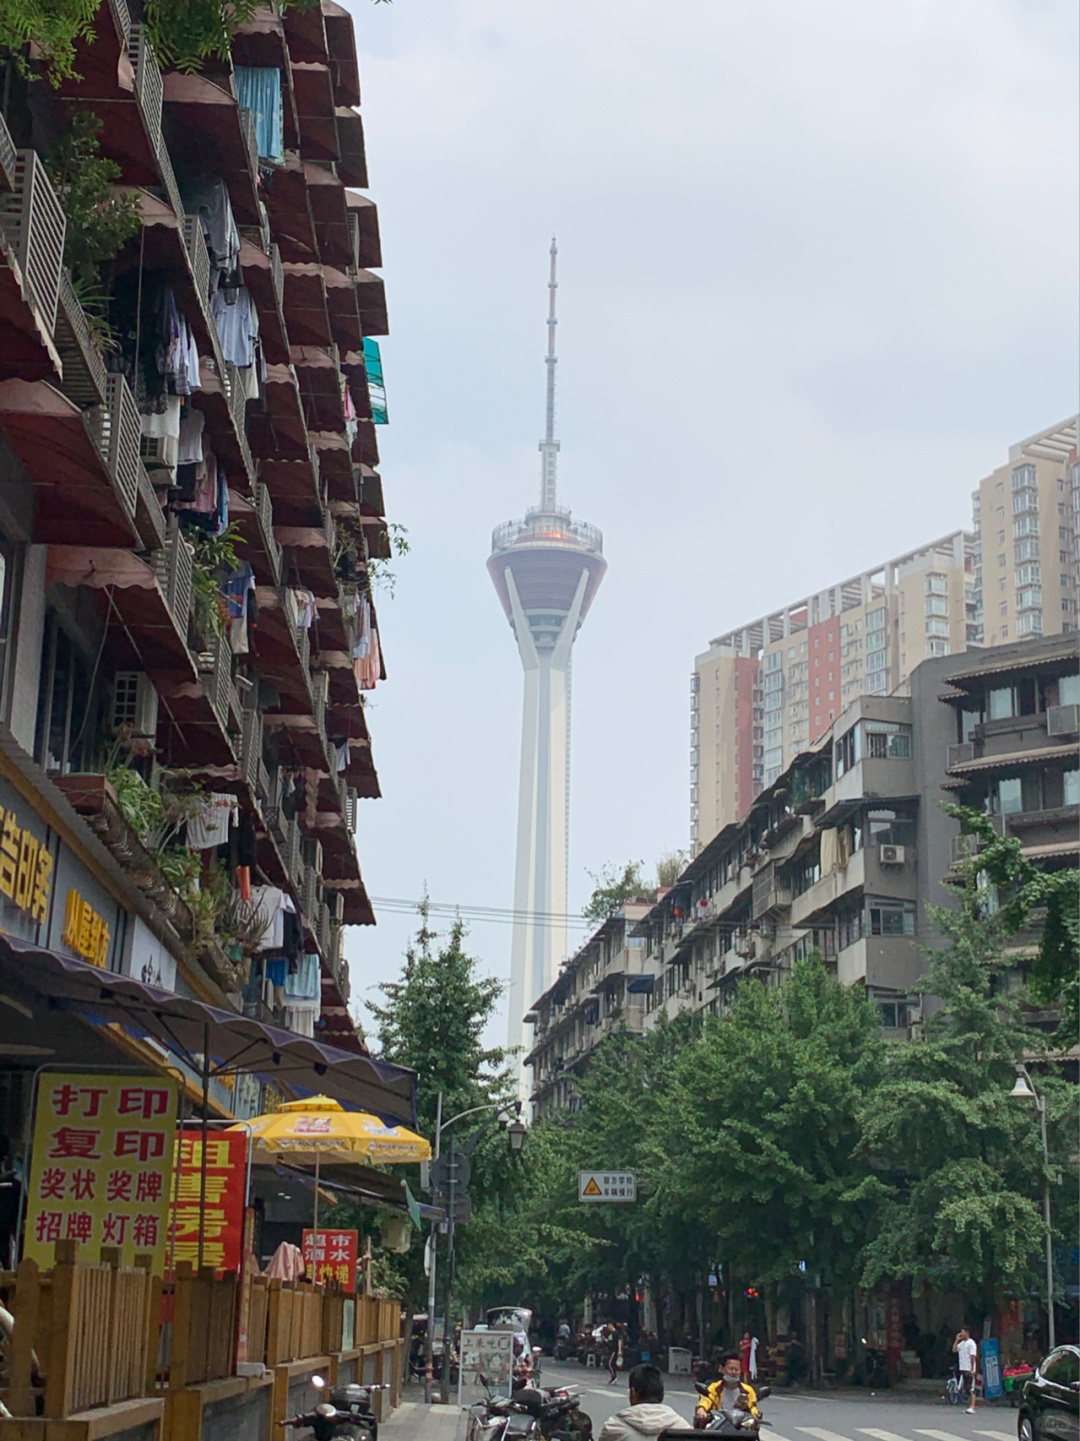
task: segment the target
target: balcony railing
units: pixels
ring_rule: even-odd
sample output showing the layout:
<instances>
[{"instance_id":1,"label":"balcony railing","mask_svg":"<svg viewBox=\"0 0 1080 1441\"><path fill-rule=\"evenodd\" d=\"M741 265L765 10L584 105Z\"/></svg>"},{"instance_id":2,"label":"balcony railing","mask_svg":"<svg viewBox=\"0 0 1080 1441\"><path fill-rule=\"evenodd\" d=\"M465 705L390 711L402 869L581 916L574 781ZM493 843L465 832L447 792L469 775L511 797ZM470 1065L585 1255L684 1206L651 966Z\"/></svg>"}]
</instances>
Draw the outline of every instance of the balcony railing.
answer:
<instances>
[{"instance_id":1,"label":"balcony railing","mask_svg":"<svg viewBox=\"0 0 1080 1441\"><path fill-rule=\"evenodd\" d=\"M246 430L246 394L237 367L226 362L225 375L225 385L229 409L238 440L238 444L250 480L255 474L255 467L250 450Z\"/></svg>"},{"instance_id":2,"label":"balcony railing","mask_svg":"<svg viewBox=\"0 0 1080 1441\"><path fill-rule=\"evenodd\" d=\"M252 793L258 794L260 774L260 768L264 768L262 756L263 734L263 723L262 714L255 705L244 710L241 731L241 764L245 782Z\"/></svg>"},{"instance_id":3,"label":"balcony railing","mask_svg":"<svg viewBox=\"0 0 1080 1441\"><path fill-rule=\"evenodd\" d=\"M87 410L87 422L127 516L134 519L139 489L140 476L144 475L140 452L140 418L137 405L124 376L117 373L106 376L105 403Z\"/></svg>"},{"instance_id":4,"label":"balcony railing","mask_svg":"<svg viewBox=\"0 0 1080 1441\"><path fill-rule=\"evenodd\" d=\"M280 584L281 572L281 547L274 534L272 501L267 487L262 481L256 481L254 488L255 507L262 536L263 546L272 566L274 585Z\"/></svg>"},{"instance_id":5,"label":"balcony railing","mask_svg":"<svg viewBox=\"0 0 1080 1441\"><path fill-rule=\"evenodd\" d=\"M226 638L217 634L213 639L210 649L207 653L211 665L203 674L203 686L222 731L227 733L229 725L230 704L233 693L231 669L231 648Z\"/></svg>"},{"instance_id":6,"label":"balcony railing","mask_svg":"<svg viewBox=\"0 0 1080 1441\"><path fill-rule=\"evenodd\" d=\"M345 817L348 828L351 833L355 834L358 822L358 792L352 787L346 789L346 796Z\"/></svg>"},{"instance_id":7,"label":"balcony railing","mask_svg":"<svg viewBox=\"0 0 1080 1441\"><path fill-rule=\"evenodd\" d=\"M2 115L0 115L0 181L5 189L9 191L15 188L16 150L10 132Z\"/></svg>"},{"instance_id":8,"label":"balcony railing","mask_svg":"<svg viewBox=\"0 0 1080 1441\"><path fill-rule=\"evenodd\" d=\"M184 538L174 517L171 523L167 541L162 549L155 552L153 558L153 566L157 579L181 636L187 637L192 607L193 594L192 575L192 548Z\"/></svg>"},{"instance_id":9,"label":"balcony railing","mask_svg":"<svg viewBox=\"0 0 1080 1441\"><path fill-rule=\"evenodd\" d=\"M55 326L62 269L66 218L42 163L33 149L16 151L11 190L0 194L0 227L15 254L22 272L25 297L37 309L50 334Z\"/></svg>"},{"instance_id":10,"label":"balcony railing","mask_svg":"<svg viewBox=\"0 0 1080 1441\"><path fill-rule=\"evenodd\" d=\"M88 320L66 269L61 269L55 332L55 341L63 366L62 389L71 401L82 409L105 403L107 376L103 360L93 341Z\"/></svg>"},{"instance_id":11,"label":"balcony railing","mask_svg":"<svg viewBox=\"0 0 1080 1441\"><path fill-rule=\"evenodd\" d=\"M975 744L970 741L947 745L946 769L950 769L958 765L970 763L976 758L975 751Z\"/></svg>"}]
</instances>

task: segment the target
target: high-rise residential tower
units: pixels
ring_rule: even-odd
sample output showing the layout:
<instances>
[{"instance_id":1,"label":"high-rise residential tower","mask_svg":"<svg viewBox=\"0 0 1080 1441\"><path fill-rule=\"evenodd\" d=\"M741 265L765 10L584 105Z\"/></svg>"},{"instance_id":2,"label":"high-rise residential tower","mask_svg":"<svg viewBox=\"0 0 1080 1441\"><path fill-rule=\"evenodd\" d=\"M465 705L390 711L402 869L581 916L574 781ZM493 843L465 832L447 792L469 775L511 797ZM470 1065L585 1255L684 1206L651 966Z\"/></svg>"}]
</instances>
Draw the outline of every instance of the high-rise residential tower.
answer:
<instances>
[{"instance_id":1,"label":"high-rise residential tower","mask_svg":"<svg viewBox=\"0 0 1080 1441\"><path fill-rule=\"evenodd\" d=\"M554 437L555 412L557 248L553 239L550 254L546 417L545 438L540 442L541 462L540 505L494 530L488 568L517 642L524 673L524 692L510 989L508 1043L515 1050L521 1096L529 1092L521 1062L524 1052L523 1018L530 1004L551 985L566 951L571 648L606 570L600 530L571 519L571 512L557 504L558 443Z\"/></svg>"}]
</instances>

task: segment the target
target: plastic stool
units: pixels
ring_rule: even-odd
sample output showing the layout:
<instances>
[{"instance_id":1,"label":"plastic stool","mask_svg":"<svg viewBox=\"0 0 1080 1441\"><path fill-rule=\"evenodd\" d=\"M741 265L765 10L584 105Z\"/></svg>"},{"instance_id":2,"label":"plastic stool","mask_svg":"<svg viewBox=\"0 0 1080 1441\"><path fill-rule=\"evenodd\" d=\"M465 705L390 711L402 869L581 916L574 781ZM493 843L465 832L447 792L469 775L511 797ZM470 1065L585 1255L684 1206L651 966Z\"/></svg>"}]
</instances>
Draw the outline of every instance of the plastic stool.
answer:
<instances>
[{"instance_id":1,"label":"plastic stool","mask_svg":"<svg viewBox=\"0 0 1080 1441\"><path fill-rule=\"evenodd\" d=\"M595 1353L591 1352L586 1355L586 1368L596 1369L596 1357Z\"/></svg>"}]
</instances>

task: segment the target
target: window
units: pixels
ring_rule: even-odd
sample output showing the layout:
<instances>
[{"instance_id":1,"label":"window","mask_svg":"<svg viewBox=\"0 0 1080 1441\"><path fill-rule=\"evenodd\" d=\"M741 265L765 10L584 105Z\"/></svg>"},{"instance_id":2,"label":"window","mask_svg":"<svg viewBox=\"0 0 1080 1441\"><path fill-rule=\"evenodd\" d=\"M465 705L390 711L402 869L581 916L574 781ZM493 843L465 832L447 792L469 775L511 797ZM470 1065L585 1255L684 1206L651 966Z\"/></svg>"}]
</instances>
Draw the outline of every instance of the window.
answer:
<instances>
[{"instance_id":1,"label":"window","mask_svg":"<svg viewBox=\"0 0 1080 1441\"><path fill-rule=\"evenodd\" d=\"M926 634L929 636L948 637L949 633L949 624L947 620L941 619L929 619L926 623Z\"/></svg>"},{"instance_id":2,"label":"window","mask_svg":"<svg viewBox=\"0 0 1080 1441\"><path fill-rule=\"evenodd\" d=\"M1013 532L1014 538L1039 534L1039 517L1034 514L1024 514L1013 520Z\"/></svg>"},{"instance_id":3,"label":"window","mask_svg":"<svg viewBox=\"0 0 1080 1441\"><path fill-rule=\"evenodd\" d=\"M1031 491L1025 491L1013 496L1012 501L1012 509L1014 516L1027 512L1035 512L1037 508L1037 492Z\"/></svg>"},{"instance_id":4,"label":"window","mask_svg":"<svg viewBox=\"0 0 1080 1441\"><path fill-rule=\"evenodd\" d=\"M898 902L881 902L872 900L869 904L870 935L888 937L915 936L915 910L914 903Z\"/></svg>"},{"instance_id":5,"label":"window","mask_svg":"<svg viewBox=\"0 0 1080 1441\"><path fill-rule=\"evenodd\" d=\"M1002 546L1005 542L1005 530L998 530L998 544Z\"/></svg>"},{"instance_id":6,"label":"window","mask_svg":"<svg viewBox=\"0 0 1080 1441\"><path fill-rule=\"evenodd\" d=\"M992 807L997 813L1005 815L1039 811L1043 808L1042 785L1042 777L1038 771L1029 771L1021 777L1013 777L1003 778L998 781L996 797L992 797Z\"/></svg>"},{"instance_id":7,"label":"window","mask_svg":"<svg viewBox=\"0 0 1080 1441\"><path fill-rule=\"evenodd\" d=\"M1042 588L1028 587L1019 591L1017 595L1017 610L1031 609L1042 606Z\"/></svg>"},{"instance_id":8,"label":"window","mask_svg":"<svg viewBox=\"0 0 1080 1441\"><path fill-rule=\"evenodd\" d=\"M950 654L950 645L948 640L940 639L929 639L926 643L926 651L928 657L933 657L944 656Z\"/></svg>"},{"instance_id":9,"label":"window","mask_svg":"<svg viewBox=\"0 0 1080 1441\"><path fill-rule=\"evenodd\" d=\"M1017 586L1021 586L1041 583L1041 567L1038 563L1021 565L1016 569L1015 582Z\"/></svg>"},{"instance_id":10,"label":"window","mask_svg":"<svg viewBox=\"0 0 1080 1441\"><path fill-rule=\"evenodd\" d=\"M1080 805L1080 769L1075 768L1064 772L1063 779L1063 805Z\"/></svg>"},{"instance_id":11,"label":"window","mask_svg":"<svg viewBox=\"0 0 1080 1441\"><path fill-rule=\"evenodd\" d=\"M926 576L926 582L925 587L927 595L947 595L948 591L948 578L944 575L933 573Z\"/></svg>"},{"instance_id":12,"label":"window","mask_svg":"<svg viewBox=\"0 0 1080 1441\"><path fill-rule=\"evenodd\" d=\"M868 671L875 671L884 670L887 665L887 653L885 650L872 652L868 654L866 663Z\"/></svg>"},{"instance_id":13,"label":"window","mask_svg":"<svg viewBox=\"0 0 1080 1441\"><path fill-rule=\"evenodd\" d=\"M1042 635L1042 610L1031 610L1020 616L1017 623L1017 635Z\"/></svg>"},{"instance_id":14,"label":"window","mask_svg":"<svg viewBox=\"0 0 1080 1441\"><path fill-rule=\"evenodd\" d=\"M868 632L873 631L881 630L885 628L887 623L887 611L884 606L868 613L866 617L866 628Z\"/></svg>"},{"instance_id":15,"label":"window","mask_svg":"<svg viewBox=\"0 0 1080 1441\"><path fill-rule=\"evenodd\" d=\"M1058 703L1063 705L1080 704L1080 673L1074 673L1058 677Z\"/></svg>"},{"instance_id":16,"label":"window","mask_svg":"<svg viewBox=\"0 0 1080 1441\"><path fill-rule=\"evenodd\" d=\"M92 688L93 668L51 610L46 617L35 749L36 759L49 774L63 774L84 769L91 770L101 742L101 686Z\"/></svg>"},{"instance_id":17,"label":"window","mask_svg":"<svg viewBox=\"0 0 1080 1441\"><path fill-rule=\"evenodd\" d=\"M1053 1384L1068 1387L1080 1380L1080 1360L1075 1352L1063 1348L1052 1354L1040 1368L1042 1375Z\"/></svg>"},{"instance_id":18,"label":"window","mask_svg":"<svg viewBox=\"0 0 1080 1441\"><path fill-rule=\"evenodd\" d=\"M1036 473L1034 464L1026 463L1013 470L1012 475L1012 487L1014 491L1029 488L1036 487Z\"/></svg>"},{"instance_id":19,"label":"window","mask_svg":"<svg viewBox=\"0 0 1080 1441\"><path fill-rule=\"evenodd\" d=\"M1004 567L1006 563L1006 558L1005 554L999 554L998 558L998 562L999 566Z\"/></svg>"},{"instance_id":20,"label":"window","mask_svg":"<svg viewBox=\"0 0 1080 1441\"><path fill-rule=\"evenodd\" d=\"M841 776L851 769L861 758L861 744L859 727L855 726L838 739L835 745L835 760L837 777Z\"/></svg>"},{"instance_id":21,"label":"window","mask_svg":"<svg viewBox=\"0 0 1080 1441\"><path fill-rule=\"evenodd\" d=\"M769 654L764 657L763 668L766 674L779 670L782 665L782 653L778 651Z\"/></svg>"},{"instance_id":22,"label":"window","mask_svg":"<svg viewBox=\"0 0 1080 1441\"><path fill-rule=\"evenodd\" d=\"M1040 555L1039 540L1030 538L1016 541L1014 545L1014 558L1016 563L1028 560L1038 560Z\"/></svg>"},{"instance_id":23,"label":"window","mask_svg":"<svg viewBox=\"0 0 1080 1441\"><path fill-rule=\"evenodd\" d=\"M926 597L925 606L925 615L948 616L948 602L947 598L934 595Z\"/></svg>"}]
</instances>

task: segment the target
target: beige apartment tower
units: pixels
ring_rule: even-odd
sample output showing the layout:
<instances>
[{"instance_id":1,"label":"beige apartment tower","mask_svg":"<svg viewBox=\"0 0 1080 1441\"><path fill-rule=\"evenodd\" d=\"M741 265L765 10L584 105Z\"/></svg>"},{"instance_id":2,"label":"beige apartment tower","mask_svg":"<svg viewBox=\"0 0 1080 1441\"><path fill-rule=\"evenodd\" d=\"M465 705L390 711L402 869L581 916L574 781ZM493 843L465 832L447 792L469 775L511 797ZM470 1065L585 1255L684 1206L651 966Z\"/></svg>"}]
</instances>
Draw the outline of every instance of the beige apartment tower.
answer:
<instances>
[{"instance_id":1,"label":"beige apartment tower","mask_svg":"<svg viewBox=\"0 0 1080 1441\"><path fill-rule=\"evenodd\" d=\"M1034 636L1076 631L1078 626L1077 520L1080 491L1077 463L1077 422L1075 418L1010 447L1009 460L981 481L971 497L977 545L980 613L983 644L995 646Z\"/></svg>"}]
</instances>

